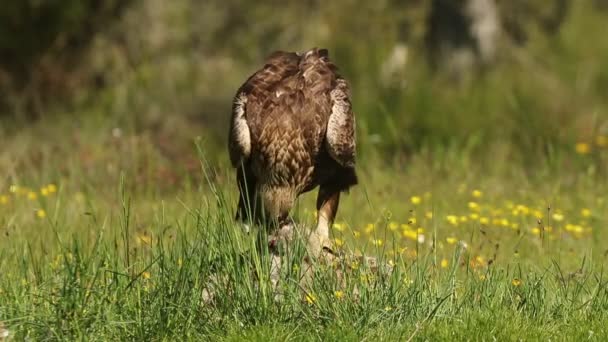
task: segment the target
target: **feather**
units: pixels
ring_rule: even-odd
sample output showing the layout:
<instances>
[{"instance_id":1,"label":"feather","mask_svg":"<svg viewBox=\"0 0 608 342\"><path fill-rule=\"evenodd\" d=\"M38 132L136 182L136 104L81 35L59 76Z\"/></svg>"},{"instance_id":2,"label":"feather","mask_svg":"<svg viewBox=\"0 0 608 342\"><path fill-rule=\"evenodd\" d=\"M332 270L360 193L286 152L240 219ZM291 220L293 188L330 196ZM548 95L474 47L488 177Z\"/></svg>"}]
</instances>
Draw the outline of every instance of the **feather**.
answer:
<instances>
[{"instance_id":1,"label":"feather","mask_svg":"<svg viewBox=\"0 0 608 342\"><path fill-rule=\"evenodd\" d=\"M336 82L336 87L330 92L331 104L331 113L328 121L326 135L326 146L331 157L344 167L354 167L355 163L356 138L355 135L355 118L352 112L350 97L350 91L348 85L344 79L339 78Z\"/></svg>"},{"instance_id":2,"label":"feather","mask_svg":"<svg viewBox=\"0 0 608 342\"><path fill-rule=\"evenodd\" d=\"M229 152L231 161L233 166L237 167L245 160L249 157L251 150L251 140L250 131L245 114L246 112L247 96L243 93L239 93L235 98L233 104L233 116L231 122L229 145Z\"/></svg>"}]
</instances>

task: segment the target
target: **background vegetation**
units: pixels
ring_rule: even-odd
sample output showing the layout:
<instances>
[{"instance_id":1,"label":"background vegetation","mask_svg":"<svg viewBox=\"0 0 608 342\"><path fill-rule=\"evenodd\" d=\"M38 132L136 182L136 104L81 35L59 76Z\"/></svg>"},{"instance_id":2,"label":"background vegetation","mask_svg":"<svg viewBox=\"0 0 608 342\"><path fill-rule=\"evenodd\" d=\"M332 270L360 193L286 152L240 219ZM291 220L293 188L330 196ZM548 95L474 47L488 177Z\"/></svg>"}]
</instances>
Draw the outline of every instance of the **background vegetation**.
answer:
<instances>
[{"instance_id":1,"label":"background vegetation","mask_svg":"<svg viewBox=\"0 0 608 342\"><path fill-rule=\"evenodd\" d=\"M606 339L607 280L603 271L608 249L605 236L608 147L608 41L604 36L608 5L603 0L423 1L263 1L35 1L8 2L0 10L0 180L0 330L7 328L14 339L270 339L517 339ZM303 50L313 46L326 47L352 87L358 127L360 185L343 200L333 235L337 245L349 251L376 255L397 268L391 275L381 276L361 264L341 287L330 270L322 270L311 288L304 290L297 285L299 258L292 258L283 280L284 300L277 304L267 283L269 257L247 254L254 242L231 221L236 191L224 144L233 93L273 50ZM299 222L314 224L314 195L306 195L295 212ZM211 302L205 295L210 283L223 290ZM248 274L252 268L263 281L254 282Z\"/></svg>"}]
</instances>

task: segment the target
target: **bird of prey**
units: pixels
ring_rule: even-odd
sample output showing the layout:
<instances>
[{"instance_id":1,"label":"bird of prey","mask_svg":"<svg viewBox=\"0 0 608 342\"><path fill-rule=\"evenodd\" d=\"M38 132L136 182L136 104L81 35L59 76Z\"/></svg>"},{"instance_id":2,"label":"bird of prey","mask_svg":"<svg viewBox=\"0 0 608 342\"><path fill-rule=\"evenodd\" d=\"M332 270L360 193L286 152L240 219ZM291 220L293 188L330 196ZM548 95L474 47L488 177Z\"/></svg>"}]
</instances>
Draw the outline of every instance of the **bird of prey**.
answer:
<instances>
[{"instance_id":1,"label":"bird of prey","mask_svg":"<svg viewBox=\"0 0 608 342\"><path fill-rule=\"evenodd\" d=\"M289 213L299 195L319 187L317 200L318 220L316 229L309 236L309 250L318 255L323 249L330 249L329 230L335 218L338 208L340 193L357 184L357 176L355 170L355 117L352 110L349 85L337 72L337 66L330 61L328 50L314 48L302 53L278 51L270 55L262 68L249 77L236 93L233 103L228 145L231 162L236 171L238 188L240 193L236 219L246 222L263 222L276 229L291 224Z\"/></svg>"}]
</instances>

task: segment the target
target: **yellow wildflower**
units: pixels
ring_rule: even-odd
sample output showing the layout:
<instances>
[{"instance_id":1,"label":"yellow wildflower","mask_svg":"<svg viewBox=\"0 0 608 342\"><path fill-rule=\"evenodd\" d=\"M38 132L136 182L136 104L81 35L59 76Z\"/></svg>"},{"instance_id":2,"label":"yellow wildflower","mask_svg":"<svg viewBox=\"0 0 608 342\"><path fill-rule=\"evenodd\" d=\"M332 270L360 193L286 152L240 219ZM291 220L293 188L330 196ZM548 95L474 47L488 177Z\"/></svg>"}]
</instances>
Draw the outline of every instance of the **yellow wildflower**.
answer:
<instances>
[{"instance_id":1,"label":"yellow wildflower","mask_svg":"<svg viewBox=\"0 0 608 342\"><path fill-rule=\"evenodd\" d=\"M417 196L412 196L410 199L411 203L415 205L416 205L420 204L422 200L421 197Z\"/></svg>"},{"instance_id":2,"label":"yellow wildflower","mask_svg":"<svg viewBox=\"0 0 608 342\"><path fill-rule=\"evenodd\" d=\"M404 230L402 233L403 236L408 239L415 241L417 241L418 237L417 233L415 231L409 230Z\"/></svg>"},{"instance_id":3,"label":"yellow wildflower","mask_svg":"<svg viewBox=\"0 0 608 342\"><path fill-rule=\"evenodd\" d=\"M40 191L41 195L46 197L47 196L49 195L49 192L47 188L45 187L41 188Z\"/></svg>"},{"instance_id":4,"label":"yellow wildflower","mask_svg":"<svg viewBox=\"0 0 608 342\"><path fill-rule=\"evenodd\" d=\"M399 226L400 225L396 222L390 222L388 226L390 230L396 230Z\"/></svg>"},{"instance_id":5,"label":"yellow wildflower","mask_svg":"<svg viewBox=\"0 0 608 342\"><path fill-rule=\"evenodd\" d=\"M527 216L530 212L530 210L527 206L519 204L515 207L514 216L516 216L521 213L522 214Z\"/></svg>"},{"instance_id":6,"label":"yellow wildflower","mask_svg":"<svg viewBox=\"0 0 608 342\"><path fill-rule=\"evenodd\" d=\"M365 228L365 232L366 234L370 234L375 228L375 225L371 223L370 223L368 224L367 224Z\"/></svg>"},{"instance_id":7,"label":"yellow wildflower","mask_svg":"<svg viewBox=\"0 0 608 342\"><path fill-rule=\"evenodd\" d=\"M31 200L36 200L38 196L37 196L36 192L30 191L29 191L27 195L28 199Z\"/></svg>"},{"instance_id":8,"label":"yellow wildflower","mask_svg":"<svg viewBox=\"0 0 608 342\"><path fill-rule=\"evenodd\" d=\"M335 238L334 240L334 244L338 247L340 247L344 245L344 241L338 238Z\"/></svg>"},{"instance_id":9,"label":"yellow wildflower","mask_svg":"<svg viewBox=\"0 0 608 342\"><path fill-rule=\"evenodd\" d=\"M457 238L453 237L447 237L446 240L447 243L450 244L454 244L458 241Z\"/></svg>"},{"instance_id":10,"label":"yellow wildflower","mask_svg":"<svg viewBox=\"0 0 608 342\"><path fill-rule=\"evenodd\" d=\"M514 278L511 283L513 286L517 287L521 285L522 283L522 281L518 278Z\"/></svg>"},{"instance_id":11,"label":"yellow wildflower","mask_svg":"<svg viewBox=\"0 0 608 342\"><path fill-rule=\"evenodd\" d=\"M334 223L333 226L333 228L341 232L345 230L346 226L346 224L342 223Z\"/></svg>"},{"instance_id":12,"label":"yellow wildflower","mask_svg":"<svg viewBox=\"0 0 608 342\"><path fill-rule=\"evenodd\" d=\"M588 143L582 142L580 142L575 145L575 151L579 154L583 155L588 154L591 152L591 147Z\"/></svg>"},{"instance_id":13,"label":"yellow wildflower","mask_svg":"<svg viewBox=\"0 0 608 342\"><path fill-rule=\"evenodd\" d=\"M379 247L383 245L383 241L380 239L373 239L372 242L373 245Z\"/></svg>"},{"instance_id":14,"label":"yellow wildflower","mask_svg":"<svg viewBox=\"0 0 608 342\"><path fill-rule=\"evenodd\" d=\"M564 220L564 215L562 213L558 212L557 212L553 214L552 217L554 221L560 222Z\"/></svg>"},{"instance_id":15,"label":"yellow wildflower","mask_svg":"<svg viewBox=\"0 0 608 342\"><path fill-rule=\"evenodd\" d=\"M591 210L587 208L583 208L582 210L581 208L581 215L586 218L591 216Z\"/></svg>"},{"instance_id":16,"label":"yellow wildflower","mask_svg":"<svg viewBox=\"0 0 608 342\"><path fill-rule=\"evenodd\" d=\"M476 198L481 198L483 194L482 191L476 189L472 191L471 195Z\"/></svg>"},{"instance_id":17,"label":"yellow wildflower","mask_svg":"<svg viewBox=\"0 0 608 342\"><path fill-rule=\"evenodd\" d=\"M485 217L480 217L479 220L480 223L485 225L489 224L490 220L489 222L489 218Z\"/></svg>"},{"instance_id":18,"label":"yellow wildflower","mask_svg":"<svg viewBox=\"0 0 608 342\"><path fill-rule=\"evenodd\" d=\"M474 220L478 220L479 218L479 214L475 213L472 213L469 215L470 219Z\"/></svg>"},{"instance_id":19,"label":"yellow wildflower","mask_svg":"<svg viewBox=\"0 0 608 342\"><path fill-rule=\"evenodd\" d=\"M152 237L147 233L145 232L137 235L136 239L138 244L140 244L151 245L152 241Z\"/></svg>"},{"instance_id":20,"label":"yellow wildflower","mask_svg":"<svg viewBox=\"0 0 608 342\"><path fill-rule=\"evenodd\" d=\"M415 224L417 223L417 219L414 217L410 217L408 220L408 224L416 225Z\"/></svg>"},{"instance_id":21,"label":"yellow wildflower","mask_svg":"<svg viewBox=\"0 0 608 342\"><path fill-rule=\"evenodd\" d=\"M143 279L150 279L151 277L151 276L150 272L146 271L144 271L141 275Z\"/></svg>"},{"instance_id":22,"label":"yellow wildflower","mask_svg":"<svg viewBox=\"0 0 608 342\"><path fill-rule=\"evenodd\" d=\"M383 309L386 311L391 311L392 309L392 307L391 306L387 306Z\"/></svg>"},{"instance_id":23,"label":"yellow wildflower","mask_svg":"<svg viewBox=\"0 0 608 342\"><path fill-rule=\"evenodd\" d=\"M183 263L183 262L182 258L178 258L177 263L178 267L182 267Z\"/></svg>"},{"instance_id":24,"label":"yellow wildflower","mask_svg":"<svg viewBox=\"0 0 608 342\"><path fill-rule=\"evenodd\" d=\"M543 212L537 209L533 211L533 216L537 218L538 219L542 219L544 217Z\"/></svg>"},{"instance_id":25,"label":"yellow wildflower","mask_svg":"<svg viewBox=\"0 0 608 342\"><path fill-rule=\"evenodd\" d=\"M307 303L312 305L316 301L316 297L312 294L308 294L307 293L306 298Z\"/></svg>"},{"instance_id":26,"label":"yellow wildflower","mask_svg":"<svg viewBox=\"0 0 608 342\"><path fill-rule=\"evenodd\" d=\"M503 227L508 227L510 223L508 219L504 218L500 220L500 225L505 226Z\"/></svg>"},{"instance_id":27,"label":"yellow wildflower","mask_svg":"<svg viewBox=\"0 0 608 342\"><path fill-rule=\"evenodd\" d=\"M46 213L44 209L39 209L37 210L36 211L36 216L41 219L46 217Z\"/></svg>"},{"instance_id":28,"label":"yellow wildflower","mask_svg":"<svg viewBox=\"0 0 608 342\"><path fill-rule=\"evenodd\" d=\"M458 225L458 217L454 215L447 215L446 218L447 221L451 224L455 226Z\"/></svg>"},{"instance_id":29,"label":"yellow wildflower","mask_svg":"<svg viewBox=\"0 0 608 342\"><path fill-rule=\"evenodd\" d=\"M600 135L601 136L597 136L595 140L596 145L600 147L604 147L608 146L608 136Z\"/></svg>"},{"instance_id":30,"label":"yellow wildflower","mask_svg":"<svg viewBox=\"0 0 608 342\"><path fill-rule=\"evenodd\" d=\"M344 296L344 292L342 291L335 291L334 294L335 297L339 299L342 299Z\"/></svg>"},{"instance_id":31,"label":"yellow wildflower","mask_svg":"<svg viewBox=\"0 0 608 342\"><path fill-rule=\"evenodd\" d=\"M536 227L535 227L531 229L532 234L536 235L540 235L540 228Z\"/></svg>"},{"instance_id":32,"label":"yellow wildflower","mask_svg":"<svg viewBox=\"0 0 608 342\"><path fill-rule=\"evenodd\" d=\"M568 225L570 226L569 228L567 224L566 228L568 231L579 234L582 233L583 233L584 229L581 225Z\"/></svg>"},{"instance_id":33,"label":"yellow wildflower","mask_svg":"<svg viewBox=\"0 0 608 342\"><path fill-rule=\"evenodd\" d=\"M469 209L475 211L479 211L480 209L480 207L478 203L474 202L470 201L472 202L468 202L468 205Z\"/></svg>"},{"instance_id":34,"label":"yellow wildflower","mask_svg":"<svg viewBox=\"0 0 608 342\"><path fill-rule=\"evenodd\" d=\"M47 187L46 186L48 192L52 194L53 193L57 192L57 187L56 185L51 183L52 184L48 184Z\"/></svg>"},{"instance_id":35,"label":"yellow wildflower","mask_svg":"<svg viewBox=\"0 0 608 342\"><path fill-rule=\"evenodd\" d=\"M443 268L447 268L449 264L449 261L448 260L444 258L444 259L441 260L441 267Z\"/></svg>"},{"instance_id":36,"label":"yellow wildflower","mask_svg":"<svg viewBox=\"0 0 608 342\"><path fill-rule=\"evenodd\" d=\"M428 210L425 214L425 217L428 219L432 219L433 217L433 213L429 211Z\"/></svg>"},{"instance_id":37,"label":"yellow wildflower","mask_svg":"<svg viewBox=\"0 0 608 342\"><path fill-rule=\"evenodd\" d=\"M0 204L4 204L2 205L8 204L9 200L9 197L5 195L1 195L0 198Z\"/></svg>"}]
</instances>

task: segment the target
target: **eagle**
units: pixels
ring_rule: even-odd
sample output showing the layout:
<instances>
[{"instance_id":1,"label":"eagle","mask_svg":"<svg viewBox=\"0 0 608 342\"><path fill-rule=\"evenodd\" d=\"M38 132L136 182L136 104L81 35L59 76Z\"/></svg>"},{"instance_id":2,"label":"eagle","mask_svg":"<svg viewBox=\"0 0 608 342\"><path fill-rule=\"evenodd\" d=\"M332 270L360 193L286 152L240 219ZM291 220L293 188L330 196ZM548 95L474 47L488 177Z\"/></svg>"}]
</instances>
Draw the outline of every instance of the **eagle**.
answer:
<instances>
[{"instance_id":1,"label":"eagle","mask_svg":"<svg viewBox=\"0 0 608 342\"><path fill-rule=\"evenodd\" d=\"M294 52L276 51L266 58L264 66L251 75L237 91L233 101L228 143L229 155L236 174L239 196L235 217L236 221L261 223L273 229L294 225L289 214L298 196L319 187L317 198L317 225L308 236L308 251L318 255L324 250L332 253L329 232L337 213L341 193L346 191L358 183L355 168L355 117L352 109L350 89L346 80L338 74L338 69L330 59L328 49L313 48L302 53Z\"/></svg>"}]
</instances>

